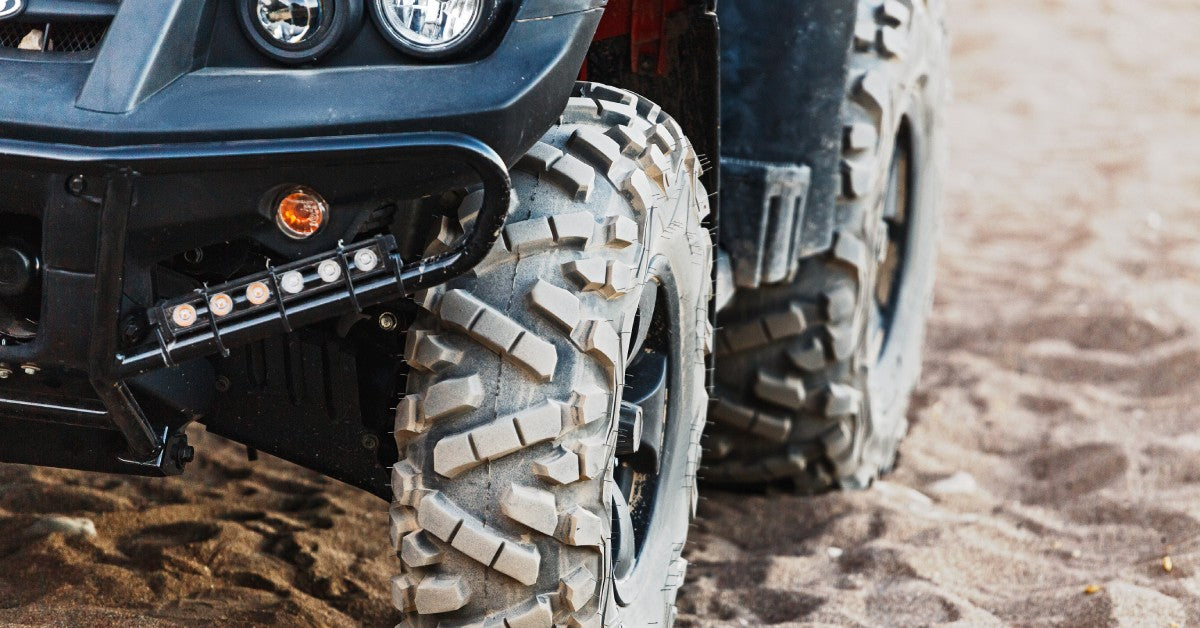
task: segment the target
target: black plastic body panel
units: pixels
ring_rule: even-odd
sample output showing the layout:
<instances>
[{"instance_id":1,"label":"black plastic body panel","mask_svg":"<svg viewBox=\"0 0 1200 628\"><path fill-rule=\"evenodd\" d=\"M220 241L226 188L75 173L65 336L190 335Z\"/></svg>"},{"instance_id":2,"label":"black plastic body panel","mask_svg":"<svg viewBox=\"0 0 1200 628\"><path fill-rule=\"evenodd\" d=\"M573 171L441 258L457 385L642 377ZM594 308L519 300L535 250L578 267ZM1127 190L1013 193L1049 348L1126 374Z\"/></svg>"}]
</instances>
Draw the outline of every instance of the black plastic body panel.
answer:
<instances>
[{"instance_id":1,"label":"black plastic body panel","mask_svg":"<svg viewBox=\"0 0 1200 628\"><path fill-rule=\"evenodd\" d=\"M59 19L68 18L74 20L92 20L111 19L115 14L120 0L26 0L26 8L20 15L20 19L54 21Z\"/></svg>"},{"instance_id":2,"label":"black plastic body panel","mask_svg":"<svg viewBox=\"0 0 1200 628\"><path fill-rule=\"evenodd\" d=\"M358 134L441 131L462 133L481 139L511 163L540 137L562 110L602 11L594 8L595 0L526 0L486 57L455 63L430 64L394 58L381 65L231 68L206 66L212 18L221 0L124 0L94 61L0 51L0 137L89 146L112 146ZM241 32L225 33L221 37L242 37Z\"/></svg>"},{"instance_id":3,"label":"black plastic body panel","mask_svg":"<svg viewBox=\"0 0 1200 628\"><path fill-rule=\"evenodd\" d=\"M386 498L390 493L388 465L399 456L389 426L376 424L366 418L371 414L361 405L358 364L353 346L341 340L318 334L294 334L277 337L236 350L230 358L220 361L220 374L231 383L218 397L212 411L203 421L207 430L230 438L250 447L273 454ZM398 370L402 353L392 361L392 368Z\"/></svg>"},{"instance_id":4,"label":"black plastic body panel","mask_svg":"<svg viewBox=\"0 0 1200 628\"><path fill-rule=\"evenodd\" d=\"M805 205L798 255L804 256L825 250L831 245L834 214L840 183L839 171L842 142L842 113L857 4L856 0L720 0L719 9L722 30L723 158L765 163L808 167L812 173ZM725 224L742 220L742 215L763 213L764 199L752 186L730 185L725 188L722 219ZM757 242L741 243L722 241L730 249L762 246ZM721 237L734 237L736 232L724 230ZM738 197L737 190L748 190L748 197Z\"/></svg>"}]
</instances>

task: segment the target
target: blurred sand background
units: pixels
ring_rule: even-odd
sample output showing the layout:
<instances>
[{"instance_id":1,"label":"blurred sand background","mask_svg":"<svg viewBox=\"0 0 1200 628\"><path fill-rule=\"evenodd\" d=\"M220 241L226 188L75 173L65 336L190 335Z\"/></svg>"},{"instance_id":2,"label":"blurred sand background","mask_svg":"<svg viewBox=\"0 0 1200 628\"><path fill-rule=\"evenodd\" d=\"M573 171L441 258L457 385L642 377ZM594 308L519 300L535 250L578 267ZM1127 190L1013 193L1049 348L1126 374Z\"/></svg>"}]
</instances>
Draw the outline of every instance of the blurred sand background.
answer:
<instances>
[{"instance_id":1,"label":"blurred sand background","mask_svg":"<svg viewBox=\"0 0 1200 628\"><path fill-rule=\"evenodd\" d=\"M680 604L684 626L834 625L1073 625L1185 626L1200 623L1200 150L1200 63L1193 50L1200 32L1200 6L1193 0L952 0L954 105L948 118L951 141L942 261L926 371L898 471L869 492L808 498L707 493L687 556L693 562ZM145 625L266 623L284 625L389 625L394 623L385 585L397 567L387 548L384 503L276 460L247 463L240 448L204 435L199 460L184 479L153 481L0 465L0 624Z\"/></svg>"}]
</instances>

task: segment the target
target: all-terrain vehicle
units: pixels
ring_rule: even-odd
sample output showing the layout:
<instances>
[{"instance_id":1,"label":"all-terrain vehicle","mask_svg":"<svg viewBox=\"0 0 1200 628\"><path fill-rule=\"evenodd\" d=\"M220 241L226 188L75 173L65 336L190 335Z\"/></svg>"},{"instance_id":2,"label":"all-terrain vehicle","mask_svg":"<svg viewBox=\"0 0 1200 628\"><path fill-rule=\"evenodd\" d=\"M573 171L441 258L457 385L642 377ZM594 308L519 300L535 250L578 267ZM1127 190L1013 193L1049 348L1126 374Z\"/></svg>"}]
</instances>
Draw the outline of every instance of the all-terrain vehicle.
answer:
<instances>
[{"instance_id":1,"label":"all-terrain vehicle","mask_svg":"<svg viewBox=\"0 0 1200 628\"><path fill-rule=\"evenodd\" d=\"M721 0L616 0L0 0L0 461L149 476L178 475L196 455L184 432L190 423L379 495L390 503L390 540L400 560L391 593L411 624L522 626L670 624L686 565L681 555L701 478L724 485L785 485L805 491L864 486L893 463L916 373L932 275L938 118L945 85L941 0ZM713 428L701 446L711 399Z\"/></svg>"}]
</instances>

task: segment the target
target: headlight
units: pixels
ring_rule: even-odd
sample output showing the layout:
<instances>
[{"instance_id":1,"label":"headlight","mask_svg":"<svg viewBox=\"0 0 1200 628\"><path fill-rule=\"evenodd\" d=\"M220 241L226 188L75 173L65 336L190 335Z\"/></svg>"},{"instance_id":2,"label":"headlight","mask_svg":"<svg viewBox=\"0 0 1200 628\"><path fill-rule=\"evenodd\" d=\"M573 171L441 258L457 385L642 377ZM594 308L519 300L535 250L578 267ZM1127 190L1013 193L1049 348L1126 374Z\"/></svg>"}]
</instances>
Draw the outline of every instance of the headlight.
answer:
<instances>
[{"instance_id":1,"label":"headlight","mask_svg":"<svg viewBox=\"0 0 1200 628\"><path fill-rule=\"evenodd\" d=\"M258 0L257 14L258 26L261 31L274 39L276 43L282 46L303 46L314 41L323 24L323 17L333 12L324 0Z\"/></svg>"},{"instance_id":2,"label":"headlight","mask_svg":"<svg viewBox=\"0 0 1200 628\"><path fill-rule=\"evenodd\" d=\"M427 58L445 58L467 51L482 39L496 18L496 0L371 0L374 17L380 28L392 43L403 51L415 56Z\"/></svg>"},{"instance_id":3,"label":"headlight","mask_svg":"<svg viewBox=\"0 0 1200 628\"><path fill-rule=\"evenodd\" d=\"M261 52L279 61L290 64L311 63L341 46L359 29L362 18L362 0L239 0L239 13L246 34Z\"/></svg>"}]
</instances>

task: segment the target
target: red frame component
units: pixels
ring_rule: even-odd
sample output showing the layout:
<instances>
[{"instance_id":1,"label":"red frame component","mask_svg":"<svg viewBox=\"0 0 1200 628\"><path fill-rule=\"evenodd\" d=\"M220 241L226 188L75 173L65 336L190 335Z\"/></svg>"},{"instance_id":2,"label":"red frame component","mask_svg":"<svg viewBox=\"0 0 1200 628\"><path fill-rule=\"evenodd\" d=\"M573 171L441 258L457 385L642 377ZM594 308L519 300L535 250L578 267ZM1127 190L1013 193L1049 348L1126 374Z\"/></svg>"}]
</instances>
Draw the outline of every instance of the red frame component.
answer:
<instances>
[{"instance_id":1,"label":"red frame component","mask_svg":"<svg viewBox=\"0 0 1200 628\"><path fill-rule=\"evenodd\" d=\"M668 72L668 36L666 29L668 16L685 8L687 0L610 0L593 41L599 41L628 35L630 39L631 72L642 72L641 61L643 56L650 55L657 57L656 73L661 76Z\"/></svg>"}]
</instances>

